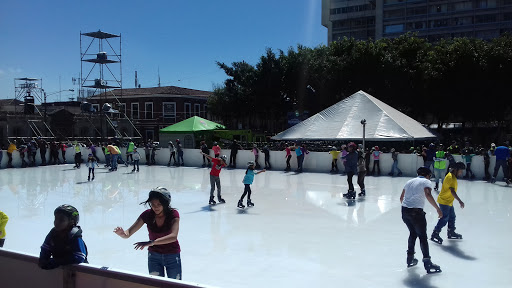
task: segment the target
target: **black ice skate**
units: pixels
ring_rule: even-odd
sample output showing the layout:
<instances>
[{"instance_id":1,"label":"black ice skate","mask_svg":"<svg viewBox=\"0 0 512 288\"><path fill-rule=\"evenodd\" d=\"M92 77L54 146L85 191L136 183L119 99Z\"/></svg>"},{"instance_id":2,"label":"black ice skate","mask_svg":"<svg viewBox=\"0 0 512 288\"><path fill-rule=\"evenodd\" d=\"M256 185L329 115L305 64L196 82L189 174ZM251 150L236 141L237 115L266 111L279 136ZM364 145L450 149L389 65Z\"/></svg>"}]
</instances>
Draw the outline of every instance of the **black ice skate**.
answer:
<instances>
[{"instance_id":1,"label":"black ice skate","mask_svg":"<svg viewBox=\"0 0 512 288\"><path fill-rule=\"evenodd\" d=\"M247 202L247 206L249 207L253 207L254 205L253 201L252 203L250 199L248 199Z\"/></svg>"},{"instance_id":2,"label":"black ice skate","mask_svg":"<svg viewBox=\"0 0 512 288\"><path fill-rule=\"evenodd\" d=\"M218 198L219 203L225 203L227 202L223 199L219 197Z\"/></svg>"},{"instance_id":3,"label":"black ice skate","mask_svg":"<svg viewBox=\"0 0 512 288\"><path fill-rule=\"evenodd\" d=\"M365 189L362 189L360 193L357 195L361 197L366 196L366 194Z\"/></svg>"},{"instance_id":4,"label":"black ice skate","mask_svg":"<svg viewBox=\"0 0 512 288\"><path fill-rule=\"evenodd\" d=\"M242 202L242 200L239 200L237 206L239 208L244 209L245 207Z\"/></svg>"},{"instance_id":5,"label":"black ice skate","mask_svg":"<svg viewBox=\"0 0 512 288\"><path fill-rule=\"evenodd\" d=\"M414 252L410 253L409 252L408 250L407 252L407 260L406 258L407 265L408 267L412 267L417 265L418 261L415 257L414 259L414 254L415 254Z\"/></svg>"},{"instance_id":6,"label":"black ice skate","mask_svg":"<svg viewBox=\"0 0 512 288\"><path fill-rule=\"evenodd\" d=\"M428 274L434 273L438 273L442 272L440 266L433 263L432 262L430 258L425 258L423 259L424 267L425 269Z\"/></svg>"},{"instance_id":7,"label":"black ice skate","mask_svg":"<svg viewBox=\"0 0 512 288\"><path fill-rule=\"evenodd\" d=\"M439 232L434 230L431 236L430 240L439 244L442 244L443 240L439 235Z\"/></svg>"},{"instance_id":8,"label":"black ice skate","mask_svg":"<svg viewBox=\"0 0 512 288\"><path fill-rule=\"evenodd\" d=\"M351 199L355 199L355 195L356 195L354 191L352 190L348 190L348 192L344 194L343 195L344 198Z\"/></svg>"},{"instance_id":9,"label":"black ice skate","mask_svg":"<svg viewBox=\"0 0 512 288\"><path fill-rule=\"evenodd\" d=\"M209 203L209 205L215 205L216 203L216 201L212 198L210 198Z\"/></svg>"},{"instance_id":10,"label":"black ice skate","mask_svg":"<svg viewBox=\"0 0 512 288\"><path fill-rule=\"evenodd\" d=\"M455 232L455 229L448 229L447 234L448 239L462 239L462 235Z\"/></svg>"}]
</instances>

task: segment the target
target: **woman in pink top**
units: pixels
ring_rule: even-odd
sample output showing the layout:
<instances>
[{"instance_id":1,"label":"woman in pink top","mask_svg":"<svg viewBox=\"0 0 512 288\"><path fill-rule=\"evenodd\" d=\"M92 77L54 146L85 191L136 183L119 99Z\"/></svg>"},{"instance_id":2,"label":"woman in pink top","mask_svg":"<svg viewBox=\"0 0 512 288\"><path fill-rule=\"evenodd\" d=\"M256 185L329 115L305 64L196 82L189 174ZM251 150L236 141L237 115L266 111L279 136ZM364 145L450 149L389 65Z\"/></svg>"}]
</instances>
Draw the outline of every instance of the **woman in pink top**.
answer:
<instances>
[{"instance_id":1,"label":"woman in pink top","mask_svg":"<svg viewBox=\"0 0 512 288\"><path fill-rule=\"evenodd\" d=\"M380 154L379 147L377 146L375 146L374 149L373 153L372 153L374 161L372 170L371 175L374 175L375 169L376 166L378 171L378 175L379 177L381 173L380 171L380 167L379 163L380 163L379 157L380 159Z\"/></svg>"},{"instance_id":2,"label":"woman in pink top","mask_svg":"<svg viewBox=\"0 0 512 288\"><path fill-rule=\"evenodd\" d=\"M120 227L115 227L114 232L122 238L127 239L140 229L146 223L149 234L150 241L136 242L134 249L139 250L143 250L146 246L148 249L148 271L152 275L165 277L164 268L168 278L182 280L182 274L181 259L180 255L181 249L178 241L179 223L180 217L178 211L170 207L171 195L167 188L157 187L150 190L148 199L140 204L149 205L151 208L142 213L128 230L124 230Z\"/></svg>"},{"instance_id":3,"label":"woman in pink top","mask_svg":"<svg viewBox=\"0 0 512 288\"><path fill-rule=\"evenodd\" d=\"M285 159L286 157L286 163L287 167L286 167L285 171L290 171L291 169L290 160L292 156L291 155L291 149L289 145L290 144L286 144L286 149L285 147L286 154Z\"/></svg>"},{"instance_id":4,"label":"woman in pink top","mask_svg":"<svg viewBox=\"0 0 512 288\"><path fill-rule=\"evenodd\" d=\"M215 158L218 158L220 154L221 150L221 149L217 142L213 142L213 146L212 149L214 152Z\"/></svg>"}]
</instances>

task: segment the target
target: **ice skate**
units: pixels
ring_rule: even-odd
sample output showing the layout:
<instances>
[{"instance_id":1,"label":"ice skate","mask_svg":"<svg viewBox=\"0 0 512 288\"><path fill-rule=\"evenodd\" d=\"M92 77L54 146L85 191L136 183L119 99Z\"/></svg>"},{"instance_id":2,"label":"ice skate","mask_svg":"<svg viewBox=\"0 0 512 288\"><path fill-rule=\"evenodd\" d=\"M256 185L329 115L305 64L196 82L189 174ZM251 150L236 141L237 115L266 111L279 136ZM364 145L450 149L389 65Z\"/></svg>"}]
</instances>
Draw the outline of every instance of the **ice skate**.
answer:
<instances>
[{"instance_id":1,"label":"ice skate","mask_svg":"<svg viewBox=\"0 0 512 288\"><path fill-rule=\"evenodd\" d=\"M254 205L254 204L249 198L247 201L247 207L253 207Z\"/></svg>"},{"instance_id":2,"label":"ice skate","mask_svg":"<svg viewBox=\"0 0 512 288\"><path fill-rule=\"evenodd\" d=\"M443 240L439 235L439 232L435 230L434 230L431 236L430 240L436 243L441 244L442 244Z\"/></svg>"},{"instance_id":3,"label":"ice skate","mask_svg":"<svg viewBox=\"0 0 512 288\"><path fill-rule=\"evenodd\" d=\"M218 198L219 203L225 203L227 202L223 199L219 197Z\"/></svg>"},{"instance_id":4,"label":"ice skate","mask_svg":"<svg viewBox=\"0 0 512 288\"><path fill-rule=\"evenodd\" d=\"M407 252L407 260L406 258L407 265L408 267L412 267L417 265L418 261L415 257L414 259L414 254L415 254L414 252L410 253L409 252L408 250Z\"/></svg>"},{"instance_id":5,"label":"ice skate","mask_svg":"<svg viewBox=\"0 0 512 288\"><path fill-rule=\"evenodd\" d=\"M448 229L447 234L447 238L450 239L462 239L462 235L455 232L455 229Z\"/></svg>"},{"instance_id":6,"label":"ice skate","mask_svg":"<svg viewBox=\"0 0 512 288\"><path fill-rule=\"evenodd\" d=\"M402 172L400 172L396 175L399 177L401 177L403 175Z\"/></svg>"},{"instance_id":7,"label":"ice skate","mask_svg":"<svg viewBox=\"0 0 512 288\"><path fill-rule=\"evenodd\" d=\"M348 190L348 192L344 194L343 195L344 198L351 199L355 199L355 192L352 190Z\"/></svg>"},{"instance_id":8,"label":"ice skate","mask_svg":"<svg viewBox=\"0 0 512 288\"><path fill-rule=\"evenodd\" d=\"M497 182L496 181L496 178L494 177L492 177L490 182L493 183Z\"/></svg>"},{"instance_id":9,"label":"ice skate","mask_svg":"<svg viewBox=\"0 0 512 288\"><path fill-rule=\"evenodd\" d=\"M239 208L244 209L245 207L242 202L242 200L239 200L237 206Z\"/></svg>"},{"instance_id":10,"label":"ice skate","mask_svg":"<svg viewBox=\"0 0 512 288\"><path fill-rule=\"evenodd\" d=\"M209 203L209 205L215 205L216 203L216 201L212 198L214 197L210 198Z\"/></svg>"},{"instance_id":11,"label":"ice skate","mask_svg":"<svg viewBox=\"0 0 512 288\"><path fill-rule=\"evenodd\" d=\"M360 193L357 195L360 197L366 196L365 189L362 189Z\"/></svg>"},{"instance_id":12,"label":"ice skate","mask_svg":"<svg viewBox=\"0 0 512 288\"><path fill-rule=\"evenodd\" d=\"M442 272L440 266L433 263L432 262L430 258L425 258L423 259L424 267L425 269L428 274L434 273L438 273Z\"/></svg>"}]
</instances>

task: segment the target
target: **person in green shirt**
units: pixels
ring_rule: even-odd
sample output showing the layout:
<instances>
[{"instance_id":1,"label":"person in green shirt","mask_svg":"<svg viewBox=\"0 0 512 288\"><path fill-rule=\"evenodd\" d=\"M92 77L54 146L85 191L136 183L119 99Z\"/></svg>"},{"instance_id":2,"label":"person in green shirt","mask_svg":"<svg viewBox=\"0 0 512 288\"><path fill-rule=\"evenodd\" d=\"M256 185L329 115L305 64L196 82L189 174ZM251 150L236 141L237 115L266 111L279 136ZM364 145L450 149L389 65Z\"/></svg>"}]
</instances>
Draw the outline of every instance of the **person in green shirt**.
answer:
<instances>
[{"instance_id":1,"label":"person in green shirt","mask_svg":"<svg viewBox=\"0 0 512 288\"><path fill-rule=\"evenodd\" d=\"M126 151L127 158L126 163L127 167L128 166L128 161L130 165L131 164L132 164L134 160L133 157L134 150L135 146L134 141L133 143L132 139L129 139L129 142Z\"/></svg>"},{"instance_id":2,"label":"person in green shirt","mask_svg":"<svg viewBox=\"0 0 512 288\"><path fill-rule=\"evenodd\" d=\"M434 190L438 192L439 184L439 179L443 179L444 175L446 167L446 163L445 160L446 156L443 147L444 149L443 144L439 144L437 152L436 152L434 160L435 160L434 167L435 185Z\"/></svg>"}]
</instances>

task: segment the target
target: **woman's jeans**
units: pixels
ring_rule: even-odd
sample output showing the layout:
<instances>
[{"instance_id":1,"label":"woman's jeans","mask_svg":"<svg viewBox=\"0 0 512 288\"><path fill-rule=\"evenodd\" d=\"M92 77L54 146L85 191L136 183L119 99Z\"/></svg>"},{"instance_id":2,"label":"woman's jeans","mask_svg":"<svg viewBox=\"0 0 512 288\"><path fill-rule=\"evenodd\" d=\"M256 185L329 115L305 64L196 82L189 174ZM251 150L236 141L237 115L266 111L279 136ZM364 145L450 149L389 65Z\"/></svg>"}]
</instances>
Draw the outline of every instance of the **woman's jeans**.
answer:
<instances>
[{"instance_id":1,"label":"woman's jeans","mask_svg":"<svg viewBox=\"0 0 512 288\"><path fill-rule=\"evenodd\" d=\"M165 277L164 270L165 267L168 279L169 278L180 280L182 279L182 271L180 253L174 254L162 254L154 252L148 252L148 269L150 275L160 276Z\"/></svg>"}]
</instances>

